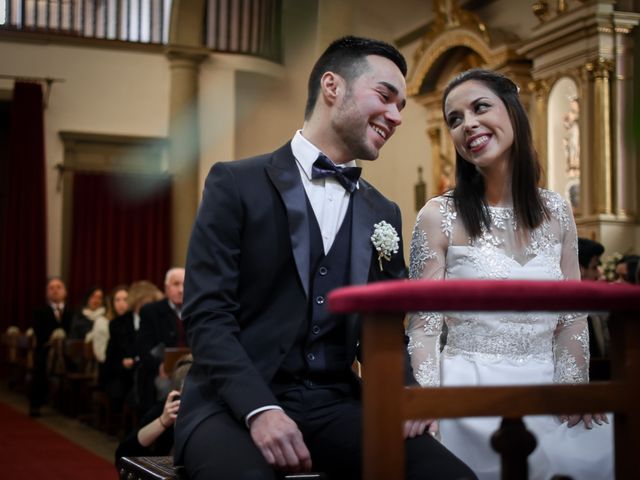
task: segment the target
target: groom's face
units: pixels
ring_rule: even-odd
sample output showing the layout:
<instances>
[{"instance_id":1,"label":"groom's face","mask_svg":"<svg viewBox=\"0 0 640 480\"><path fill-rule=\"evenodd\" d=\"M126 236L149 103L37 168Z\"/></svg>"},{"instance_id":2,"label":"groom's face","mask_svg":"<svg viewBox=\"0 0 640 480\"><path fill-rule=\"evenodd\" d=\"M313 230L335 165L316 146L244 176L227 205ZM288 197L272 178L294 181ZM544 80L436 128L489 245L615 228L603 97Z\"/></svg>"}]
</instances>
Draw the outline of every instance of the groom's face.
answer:
<instances>
[{"instance_id":1,"label":"groom's face","mask_svg":"<svg viewBox=\"0 0 640 480\"><path fill-rule=\"evenodd\" d=\"M404 77L396 65L385 57L371 55L365 58L368 65L361 75L346 84L346 88L336 103L332 123L332 127L351 157L364 160L373 160L377 158L380 150L393 134L402 121L401 112L406 102L406 86Z\"/></svg>"}]
</instances>

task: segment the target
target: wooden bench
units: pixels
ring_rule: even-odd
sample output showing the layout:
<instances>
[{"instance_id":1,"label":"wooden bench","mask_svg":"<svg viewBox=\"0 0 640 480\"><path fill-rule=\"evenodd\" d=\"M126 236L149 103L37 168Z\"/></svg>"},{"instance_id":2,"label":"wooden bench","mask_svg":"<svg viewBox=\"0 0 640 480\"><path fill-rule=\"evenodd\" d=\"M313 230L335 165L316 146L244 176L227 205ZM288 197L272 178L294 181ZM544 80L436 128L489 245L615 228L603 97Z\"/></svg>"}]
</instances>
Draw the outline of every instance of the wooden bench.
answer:
<instances>
[{"instance_id":1,"label":"wooden bench","mask_svg":"<svg viewBox=\"0 0 640 480\"><path fill-rule=\"evenodd\" d=\"M124 457L120 460L119 467L120 480L186 480L186 476L181 467L175 467L173 464L173 457L168 456L162 457ZM324 474L318 473L308 473L306 474L295 474L282 476L282 480L329 480Z\"/></svg>"},{"instance_id":2,"label":"wooden bench","mask_svg":"<svg viewBox=\"0 0 640 480\"><path fill-rule=\"evenodd\" d=\"M451 418L475 416L503 416L505 428L500 433L508 447L513 445L506 431L515 426L516 437L526 433L521 419L525 415L607 411L614 412L614 427L616 479L621 480L640 478L640 369L640 287L632 285L606 284L600 282L500 281L457 280L425 281L391 281L339 289L329 294L329 309L338 313L362 312L364 477L368 480L404 479L403 420L419 418ZM449 387L431 388L405 387L403 383L404 361L404 313L414 311L541 311L610 311L611 357L611 381L576 385L551 385L496 387ZM513 456L502 451L502 479L527 479L527 454L524 440L522 449Z\"/></svg>"}]
</instances>

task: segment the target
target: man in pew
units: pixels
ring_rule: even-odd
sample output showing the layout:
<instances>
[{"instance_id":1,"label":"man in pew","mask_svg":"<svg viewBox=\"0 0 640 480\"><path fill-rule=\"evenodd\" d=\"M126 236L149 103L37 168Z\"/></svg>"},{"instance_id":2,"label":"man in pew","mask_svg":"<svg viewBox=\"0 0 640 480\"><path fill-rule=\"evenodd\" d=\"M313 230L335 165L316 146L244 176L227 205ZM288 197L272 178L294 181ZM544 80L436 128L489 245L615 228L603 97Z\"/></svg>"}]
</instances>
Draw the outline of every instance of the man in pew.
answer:
<instances>
[{"instance_id":1,"label":"man in pew","mask_svg":"<svg viewBox=\"0 0 640 480\"><path fill-rule=\"evenodd\" d=\"M606 380L609 376L608 350L610 341L607 321L609 315L590 313L588 317L590 364L590 380ZM604 252L604 246L598 242L586 238L578 237L578 255L581 277L581 281L603 281L603 274L601 264L601 257Z\"/></svg>"},{"instance_id":2,"label":"man in pew","mask_svg":"<svg viewBox=\"0 0 640 480\"><path fill-rule=\"evenodd\" d=\"M30 392L30 406L29 415L35 418L41 415L40 409L45 402L48 388L46 365L50 337L55 330L62 329L66 335L69 331L73 313L66 303L67 293L65 284L60 277L51 277L48 281L46 287L46 304L34 311L33 316L33 327L36 340L36 348L34 354L34 365L32 382Z\"/></svg>"},{"instance_id":3,"label":"man in pew","mask_svg":"<svg viewBox=\"0 0 640 480\"><path fill-rule=\"evenodd\" d=\"M146 412L161 398L165 398L170 384L170 380L164 369L163 359L165 347L186 347L186 338L181 313L183 298L183 288L185 272L184 268L172 268L166 272L164 286L165 298L145 305L140 311L140 327L137 350L140 356L140 364L137 377L140 412Z\"/></svg>"},{"instance_id":4,"label":"man in pew","mask_svg":"<svg viewBox=\"0 0 640 480\"><path fill-rule=\"evenodd\" d=\"M373 160L401 122L401 113L406 101L406 61L391 44L347 36L332 43L316 63L309 78L307 107L302 128L280 150L249 159L214 165L209 174L188 250L184 316L194 363L184 386L176 428L176 463L184 465L190 479L276 479L278 472L324 472L333 480L356 480L362 477L362 415L359 380L351 370L360 339L359 317L333 314L327 309L326 295L336 287L407 277L401 243L401 221L399 208L361 178L355 160ZM460 479L476 476L427 432L430 420L416 420L405 423L408 479ZM408 367L406 381L414 382Z\"/></svg>"}]
</instances>

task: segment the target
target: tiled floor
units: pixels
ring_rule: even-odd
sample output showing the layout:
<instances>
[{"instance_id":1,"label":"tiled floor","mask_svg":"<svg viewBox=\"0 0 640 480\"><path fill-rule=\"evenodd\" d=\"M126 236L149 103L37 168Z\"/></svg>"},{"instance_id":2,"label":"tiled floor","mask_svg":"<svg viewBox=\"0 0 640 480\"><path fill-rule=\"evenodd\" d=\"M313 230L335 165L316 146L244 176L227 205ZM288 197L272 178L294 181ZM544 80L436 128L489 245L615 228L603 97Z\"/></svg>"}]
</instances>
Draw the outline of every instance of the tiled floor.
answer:
<instances>
[{"instance_id":1,"label":"tiled floor","mask_svg":"<svg viewBox=\"0 0 640 480\"><path fill-rule=\"evenodd\" d=\"M118 440L115 437L107 435L78 421L62 415L55 410L44 406L41 418L31 420L37 421L57 432L73 442L105 459L110 462L113 462L115 450L118 444ZM18 410L27 414L28 410L28 401L24 393L18 393L7 389L3 381L0 385L0 401L8 404Z\"/></svg>"}]
</instances>

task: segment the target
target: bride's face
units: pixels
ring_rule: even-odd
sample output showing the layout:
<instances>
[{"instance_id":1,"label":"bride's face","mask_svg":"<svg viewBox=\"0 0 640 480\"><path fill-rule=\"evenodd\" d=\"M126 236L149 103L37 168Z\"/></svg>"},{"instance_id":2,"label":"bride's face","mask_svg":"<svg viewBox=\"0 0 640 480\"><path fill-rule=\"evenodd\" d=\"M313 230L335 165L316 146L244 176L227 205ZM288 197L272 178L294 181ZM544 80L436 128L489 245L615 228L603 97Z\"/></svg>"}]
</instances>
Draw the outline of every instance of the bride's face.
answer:
<instances>
[{"instance_id":1,"label":"bride's face","mask_svg":"<svg viewBox=\"0 0 640 480\"><path fill-rule=\"evenodd\" d=\"M482 81L470 80L455 87L446 98L444 110L446 123L457 151L464 159L473 164L481 171L488 171L498 169L506 172L509 166L511 150L514 140L514 132L508 112L502 100L489 88Z\"/></svg>"}]
</instances>

